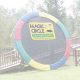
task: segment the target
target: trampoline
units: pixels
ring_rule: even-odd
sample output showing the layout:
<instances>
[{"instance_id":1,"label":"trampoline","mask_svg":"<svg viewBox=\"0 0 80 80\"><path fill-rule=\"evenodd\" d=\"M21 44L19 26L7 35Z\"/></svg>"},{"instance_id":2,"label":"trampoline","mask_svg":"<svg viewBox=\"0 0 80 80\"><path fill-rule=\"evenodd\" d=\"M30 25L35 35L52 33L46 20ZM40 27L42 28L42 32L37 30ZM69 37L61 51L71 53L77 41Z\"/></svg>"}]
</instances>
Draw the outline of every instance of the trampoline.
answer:
<instances>
[{"instance_id":1,"label":"trampoline","mask_svg":"<svg viewBox=\"0 0 80 80\"><path fill-rule=\"evenodd\" d=\"M70 37L69 33L63 24L56 18L55 17L43 12L33 12L26 14L27 15L21 17L21 19L17 22L16 26L15 35L15 39L16 47L19 52L19 53L21 56L21 57L26 64L28 64L33 67L40 70L47 70L56 69L61 66L64 65L64 64L69 56L70 50Z\"/></svg>"}]
</instances>

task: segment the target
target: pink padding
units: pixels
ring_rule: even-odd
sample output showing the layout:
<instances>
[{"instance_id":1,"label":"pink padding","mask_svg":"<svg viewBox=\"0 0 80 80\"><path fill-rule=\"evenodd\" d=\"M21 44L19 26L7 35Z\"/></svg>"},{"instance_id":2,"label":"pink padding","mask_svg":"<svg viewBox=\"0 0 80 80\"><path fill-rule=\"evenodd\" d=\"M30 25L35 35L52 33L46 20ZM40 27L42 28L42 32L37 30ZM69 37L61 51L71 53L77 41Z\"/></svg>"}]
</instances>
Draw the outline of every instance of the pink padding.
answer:
<instances>
[{"instance_id":1,"label":"pink padding","mask_svg":"<svg viewBox=\"0 0 80 80\"><path fill-rule=\"evenodd\" d=\"M66 41L66 48L65 55L64 55L67 59L69 57L70 53L71 46L70 48L71 44L71 40L69 39L67 40Z\"/></svg>"},{"instance_id":2,"label":"pink padding","mask_svg":"<svg viewBox=\"0 0 80 80\"><path fill-rule=\"evenodd\" d=\"M15 36L16 40L21 40L21 32L24 25L24 21L21 20L20 19L16 25L16 29Z\"/></svg>"}]
</instances>

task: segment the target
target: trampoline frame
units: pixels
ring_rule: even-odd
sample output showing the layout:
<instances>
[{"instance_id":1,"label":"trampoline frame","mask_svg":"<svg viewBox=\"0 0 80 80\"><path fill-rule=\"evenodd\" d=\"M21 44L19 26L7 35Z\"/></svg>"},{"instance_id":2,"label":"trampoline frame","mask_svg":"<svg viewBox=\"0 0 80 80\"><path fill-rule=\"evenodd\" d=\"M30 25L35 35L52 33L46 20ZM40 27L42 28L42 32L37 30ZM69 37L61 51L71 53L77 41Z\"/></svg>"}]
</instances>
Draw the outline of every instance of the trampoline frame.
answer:
<instances>
[{"instance_id":1,"label":"trampoline frame","mask_svg":"<svg viewBox=\"0 0 80 80\"><path fill-rule=\"evenodd\" d=\"M61 22L56 18L46 13L42 12L31 12L27 14L20 19L16 25L15 36L16 43L16 47L18 50L21 56L21 57L24 61L24 62L37 69L42 70L49 70L56 69L64 64L69 56L70 50L70 42L71 44L70 36L69 32L67 30ZM45 64L47 65L39 63L35 61L35 60L30 57L23 47L21 40L22 36L21 38L21 33L25 23L29 21L31 19L35 17L42 17L47 18L56 23L60 28L63 32L66 39L66 47L64 55L59 61L53 64Z\"/></svg>"}]
</instances>

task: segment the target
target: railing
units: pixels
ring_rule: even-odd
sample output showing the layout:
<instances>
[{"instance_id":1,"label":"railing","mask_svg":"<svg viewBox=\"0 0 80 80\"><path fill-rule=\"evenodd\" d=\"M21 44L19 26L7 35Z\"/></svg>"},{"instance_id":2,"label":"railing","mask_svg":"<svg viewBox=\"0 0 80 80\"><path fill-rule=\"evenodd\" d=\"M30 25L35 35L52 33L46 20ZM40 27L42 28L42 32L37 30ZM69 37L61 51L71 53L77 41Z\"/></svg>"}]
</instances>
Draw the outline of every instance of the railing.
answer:
<instances>
[{"instance_id":1,"label":"railing","mask_svg":"<svg viewBox=\"0 0 80 80\"><path fill-rule=\"evenodd\" d=\"M80 47L76 48L75 48L73 52L75 62L75 66L79 66L80 64Z\"/></svg>"},{"instance_id":2,"label":"railing","mask_svg":"<svg viewBox=\"0 0 80 80\"><path fill-rule=\"evenodd\" d=\"M72 38L72 44L79 44L80 42L80 37L74 37L76 38Z\"/></svg>"},{"instance_id":3,"label":"railing","mask_svg":"<svg viewBox=\"0 0 80 80\"><path fill-rule=\"evenodd\" d=\"M1 53L0 54L0 70L6 69L11 67L16 66L21 64L21 59L17 51L15 49L9 52Z\"/></svg>"}]
</instances>

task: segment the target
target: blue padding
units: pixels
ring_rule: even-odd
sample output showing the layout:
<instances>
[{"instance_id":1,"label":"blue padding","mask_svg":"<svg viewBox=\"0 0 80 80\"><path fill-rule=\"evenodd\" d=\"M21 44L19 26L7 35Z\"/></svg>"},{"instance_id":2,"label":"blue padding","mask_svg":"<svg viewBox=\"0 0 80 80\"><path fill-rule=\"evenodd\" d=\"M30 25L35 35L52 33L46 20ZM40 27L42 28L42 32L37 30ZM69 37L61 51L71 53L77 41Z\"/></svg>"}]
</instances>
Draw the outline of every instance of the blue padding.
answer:
<instances>
[{"instance_id":1,"label":"blue padding","mask_svg":"<svg viewBox=\"0 0 80 80\"><path fill-rule=\"evenodd\" d=\"M22 46L22 45L21 41L16 41L16 48L18 49L19 53L21 56L21 58L25 61L23 62L29 63L29 62L31 59L28 54L27 54Z\"/></svg>"},{"instance_id":2,"label":"blue padding","mask_svg":"<svg viewBox=\"0 0 80 80\"><path fill-rule=\"evenodd\" d=\"M57 68L62 66L62 64L63 66L66 61L66 58L64 56L62 59L55 63L50 65L51 67L51 69L57 69Z\"/></svg>"},{"instance_id":3,"label":"blue padding","mask_svg":"<svg viewBox=\"0 0 80 80\"><path fill-rule=\"evenodd\" d=\"M64 33L65 36L68 40L70 38L70 34L63 24L60 22L58 22L59 27L61 28Z\"/></svg>"},{"instance_id":4,"label":"blue padding","mask_svg":"<svg viewBox=\"0 0 80 80\"><path fill-rule=\"evenodd\" d=\"M33 12L31 13L32 12L28 13L20 19L22 19L22 20L26 22L30 20L32 18L39 16L39 13L37 12Z\"/></svg>"}]
</instances>

